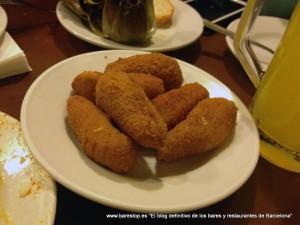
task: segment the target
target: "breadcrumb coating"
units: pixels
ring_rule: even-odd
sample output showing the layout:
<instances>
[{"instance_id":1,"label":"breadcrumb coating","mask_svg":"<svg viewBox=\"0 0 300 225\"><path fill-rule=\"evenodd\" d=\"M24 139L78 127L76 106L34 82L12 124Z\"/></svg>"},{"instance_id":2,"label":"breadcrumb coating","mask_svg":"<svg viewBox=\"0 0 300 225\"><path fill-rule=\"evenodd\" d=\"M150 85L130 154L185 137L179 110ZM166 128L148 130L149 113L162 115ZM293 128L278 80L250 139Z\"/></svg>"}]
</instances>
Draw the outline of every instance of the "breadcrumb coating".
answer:
<instances>
[{"instance_id":1,"label":"breadcrumb coating","mask_svg":"<svg viewBox=\"0 0 300 225\"><path fill-rule=\"evenodd\" d=\"M138 157L136 145L132 141L132 140L113 126L103 111L95 106L91 101L83 97L74 95L70 97L67 102L67 113L68 111L67 120L69 125L74 132L80 144L83 148L86 154L94 161L119 173L125 173L132 169L135 165Z\"/></svg>"},{"instance_id":2,"label":"breadcrumb coating","mask_svg":"<svg viewBox=\"0 0 300 225\"><path fill-rule=\"evenodd\" d=\"M94 102L95 102L95 92L96 84L98 79L103 73L95 71L84 71L78 75L73 79L72 86L74 93L78 95L83 96ZM159 78L149 75L141 73L124 73L120 75L128 76L132 81L133 81L139 85L143 88L147 96L151 99L155 97L160 94L164 93L165 89L163 81Z\"/></svg>"},{"instance_id":3,"label":"breadcrumb coating","mask_svg":"<svg viewBox=\"0 0 300 225\"><path fill-rule=\"evenodd\" d=\"M188 114L194 107L199 101L209 97L209 93L208 93L207 89L198 83L190 83L192 84L187 84L177 89L173 89L158 96L152 100L152 102L160 114L161 114L169 129L173 128L177 124L186 118Z\"/></svg>"},{"instance_id":4,"label":"breadcrumb coating","mask_svg":"<svg viewBox=\"0 0 300 225\"><path fill-rule=\"evenodd\" d=\"M161 146L167 131L167 126L160 115L152 104L142 88L126 76L121 76L116 72L112 72L110 73L106 73L98 79L96 87L96 103L98 107L102 108L117 125L120 129L139 144L145 147L156 148Z\"/></svg>"},{"instance_id":5,"label":"breadcrumb coating","mask_svg":"<svg viewBox=\"0 0 300 225\"><path fill-rule=\"evenodd\" d=\"M114 62L110 63L106 66L105 72L112 71L120 71L130 73L144 73L152 75L157 77L163 80L165 85L166 90L168 90L180 87L183 81L182 73L179 65L177 61L171 57L160 53L152 53L148 54L136 55L125 58L120 58Z\"/></svg>"},{"instance_id":6,"label":"breadcrumb coating","mask_svg":"<svg viewBox=\"0 0 300 225\"><path fill-rule=\"evenodd\" d=\"M235 126L237 112L237 108L233 102L223 98L208 98L199 102L189 114L186 119L181 122L174 128L168 132L163 147L159 149L157 155L158 159L170 162L187 157L200 154L216 148L221 145L232 132Z\"/></svg>"}]
</instances>

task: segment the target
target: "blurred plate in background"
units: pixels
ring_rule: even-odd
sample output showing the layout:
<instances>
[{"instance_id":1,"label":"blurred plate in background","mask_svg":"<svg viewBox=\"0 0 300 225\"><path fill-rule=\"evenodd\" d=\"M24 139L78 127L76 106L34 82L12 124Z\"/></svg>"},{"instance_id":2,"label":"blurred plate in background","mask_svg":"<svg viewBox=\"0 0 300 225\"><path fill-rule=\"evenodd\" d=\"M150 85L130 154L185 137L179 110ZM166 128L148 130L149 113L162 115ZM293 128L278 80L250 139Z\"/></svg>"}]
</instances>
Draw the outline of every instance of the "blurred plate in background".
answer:
<instances>
[{"instance_id":1,"label":"blurred plate in background","mask_svg":"<svg viewBox=\"0 0 300 225\"><path fill-rule=\"evenodd\" d=\"M0 5L0 37L1 37L5 30L7 25L7 17L6 13L2 7ZM1 45L1 41L0 43Z\"/></svg>"},{"instance_id":2,"label":"blurred plate in background","mask_svg":"<svg viewBox=\"0 0 300 225\"><path fill-rule=\"evenodd\" d=\"M189 5L179 0L173 0L172 3L174 4L175 10L173 17L172 24L170 27L162 29L157 29L149 44L143 46L125 45L127 44L118 43L95 34L88 26L84 25L80 18L71 11L61 2L58 3L56 10L57 18L64 28L72 34L82 40L98 46L110 49L125 49L163 52L178 49L186 46L197 40L202 33L203 29L203 22L201 16Z\"/></svg>"}]
</instances>

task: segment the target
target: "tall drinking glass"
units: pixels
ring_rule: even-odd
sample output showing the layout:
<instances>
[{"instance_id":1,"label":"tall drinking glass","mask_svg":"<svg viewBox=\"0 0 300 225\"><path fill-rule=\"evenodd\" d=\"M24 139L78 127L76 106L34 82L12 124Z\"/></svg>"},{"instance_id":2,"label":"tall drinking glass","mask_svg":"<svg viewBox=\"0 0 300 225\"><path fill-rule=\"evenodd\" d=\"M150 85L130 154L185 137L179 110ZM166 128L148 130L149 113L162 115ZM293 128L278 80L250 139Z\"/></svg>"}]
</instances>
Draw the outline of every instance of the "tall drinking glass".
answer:
<instances>
[{"instance_id":1,"label":"tall drinking glass","mask_svg":"<svg viewBox=\"0 0 300 225\"><path fill-rule=\"evenodd\" d=\"M261 79L254 69L247 50L245 46L251 26L256 18L263 3L261 0L249 0L241 19L234 42L234 48L237 53L237 56L247 73L255 79L257 83L257 89L250 108L254 119L260 132L261 142L261 155L270 162L282 168L296 172L300 172L300 2L298 2L291 17L286 31L267 70L263 75Z\"/></svg>"}]
</instances>

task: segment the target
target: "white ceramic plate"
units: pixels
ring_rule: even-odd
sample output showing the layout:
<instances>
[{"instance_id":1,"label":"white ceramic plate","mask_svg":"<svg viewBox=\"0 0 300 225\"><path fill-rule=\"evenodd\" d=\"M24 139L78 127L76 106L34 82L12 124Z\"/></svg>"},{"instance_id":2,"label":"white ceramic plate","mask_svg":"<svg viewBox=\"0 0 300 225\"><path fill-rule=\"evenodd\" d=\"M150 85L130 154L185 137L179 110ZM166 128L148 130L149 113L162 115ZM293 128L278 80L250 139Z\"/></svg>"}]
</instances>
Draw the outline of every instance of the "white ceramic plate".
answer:
<instances>
[{"instance_id":1,"label":"white ceramic plate","mask_svg":"<svg viewBox=\"0 0 300 225\"><path fill-rule=\"evenodd\" d=\"M288 23L288 20L276 17L264 16L259 16L256 20L250 35L251 39L263 44L268 47L275 51L284 33ZM263 69L265 70L271 61L273 56L271 53L263 49L253 45L253 49ZM239 19L236 19L228 25L227 29L234 31L236 31L239 23ZM230 37L226 36L226 42L230 49L234 55L233 41Z\"/></svg>"},{"instance_id":2,"label":"white ceramic plate","mask_svg":"<svg viewBox=\"0 0 300 225\"><path fill-rule=\"evenodd\" d=\"M201 16L189 5L179 0L172 0L175 8L172 25L168 28L164 29L157 29L151 40L152 42L146 46L139 46L127 45L115 42L96 35L86 26L82 22L78 16L73 13L60 1L57 6L56 11L58 19L64 28L72 34L81 39L92 44L106 48L113 49L129 49L134 50L157 51L161 51L159 52L174 50L188 45L195 41L201 34L203 30L203 22Z\"/></svg>"},{"instance_id":3,"label":"white ceramic plate","mask_svg":"<svg viewBox=\"0 0 300 225\"><path fill-rule=\"evenodd\" d=\"M144 151L136 169L126 176L114 173L92 162L80 149L66 123L66 102L71 93L71 82L76 75L85 70L94 70L103 71L106 64L119 58L142 53L135 51L114 50L89 53L70 58L55 65L44 72L30 87L23 101L21 113L21 122L26 141L32 150L33 154L57 181L73 191L92 200L109 206L128 210L144 212L174 212L190 210L207 206L223 199L235 191L248 179L255 167L259 156L258 135L255 125L247 109L233 93L220 82L205 72L183 61L178 61L183 72L185 83L198 82L208 88L212 97L223 96L234 101L239 109L235 132L230 141L214 152L205 156L170 164L158 163L153 150Z\"/></svg>"},{"instance_id":4,"label":"white ceramic plate","mask_svg":"<svg viewBox=\"0 0 300 225\"><path fill-rule=\"evenodd\" d=\"M2 7L0 5L0 37L1 37L5 30L7 25L7 17L6 13Z\"/></svg>"},{"instance_id":5,"label":"white ceramic plate","mask_svg":"<svg viewBox=\"0 0 300 225\"><path fill-rule=\"evenodd\" d=\"M11 117L1 112L0 113L0 224L11 225L9 224L24 225L32 224L39 225L50 225L54 224L55 213L56 209L56 190L55 183L33 158L24 141L19 122Z\"/></svg>"}]
</instances>

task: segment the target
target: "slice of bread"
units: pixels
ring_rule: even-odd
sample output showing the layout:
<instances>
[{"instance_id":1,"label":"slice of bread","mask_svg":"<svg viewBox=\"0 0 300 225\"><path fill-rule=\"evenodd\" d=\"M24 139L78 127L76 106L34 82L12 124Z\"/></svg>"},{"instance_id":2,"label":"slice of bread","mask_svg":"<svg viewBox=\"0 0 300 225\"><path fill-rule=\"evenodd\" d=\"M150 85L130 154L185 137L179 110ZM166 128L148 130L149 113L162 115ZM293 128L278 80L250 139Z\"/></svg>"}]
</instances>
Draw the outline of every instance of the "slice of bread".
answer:
<instances>
[{"instance_id":1,"label":"slice of bread","mask_svg":"<svg viewBox=\"0 0 300 225\"><path fill-rule=\"evenodd\" d=\"M174 11L174 6L171 1L173 0L153 0L156 23L156 26L159 27L166 27L170 26L172 22L172 18Z\"/></svg>"}]
</instances>

